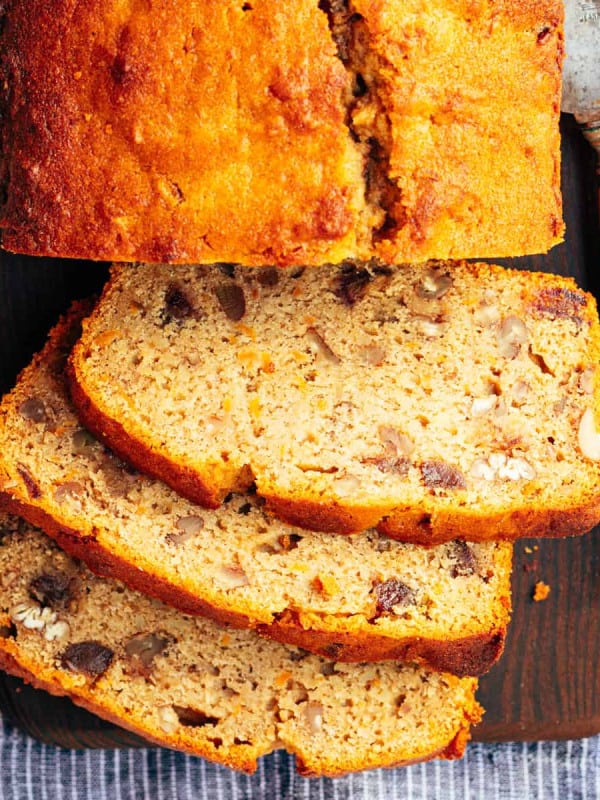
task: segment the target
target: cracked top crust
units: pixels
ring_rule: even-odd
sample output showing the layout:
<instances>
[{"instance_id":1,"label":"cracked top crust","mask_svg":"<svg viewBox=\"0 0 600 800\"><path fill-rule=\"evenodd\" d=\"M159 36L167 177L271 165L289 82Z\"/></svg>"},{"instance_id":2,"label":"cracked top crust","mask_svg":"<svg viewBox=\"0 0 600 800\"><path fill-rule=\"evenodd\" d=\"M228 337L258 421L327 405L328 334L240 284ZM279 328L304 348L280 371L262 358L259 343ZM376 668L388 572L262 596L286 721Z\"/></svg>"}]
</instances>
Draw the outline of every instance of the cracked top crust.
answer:
<instances>
[{"instance_id":1,"label":"cracked top crust","mask_svg":"<svg viewBox=\"0 0 600 800\"><path fill-rule=\"evenodd\" d=\"M366 67L365 83L372 88L353 110L355 127L370 119L375 103L375 121L384 116L382 147L387 156L387 177L395 187L383 230L375 233L375 251L386 260L423 260L442 257L510 256L546 250L562 236L558 118L562 53L562 13L558 2L508 2L504 0L446 0L425 4L420 0L386 3L376 0L354 0L352 6L361 18L363 50L358 52L358 69Z\"/></svg>"},{"instance_id":2,"label":"cracked top crust","mask_svg":"<svg viewBox=\"0 0 600 800\"><path fill-rule=\"evenodd\" d=\"M6 199L0 214L5 249L41 255L175 263L227 261L250 265L318 264L375 255L389 262L438 258L506 256L545 251L562 238L558 121L562 48L562 13L559 1L511 3L504 0L439 0L426 4L413 0L291 0L283 6L274 0L206 0L192 4L175 0L75 3L13 0L5 4L1 44L4 118L2 176Z\"/></svg>"}]
</instances>

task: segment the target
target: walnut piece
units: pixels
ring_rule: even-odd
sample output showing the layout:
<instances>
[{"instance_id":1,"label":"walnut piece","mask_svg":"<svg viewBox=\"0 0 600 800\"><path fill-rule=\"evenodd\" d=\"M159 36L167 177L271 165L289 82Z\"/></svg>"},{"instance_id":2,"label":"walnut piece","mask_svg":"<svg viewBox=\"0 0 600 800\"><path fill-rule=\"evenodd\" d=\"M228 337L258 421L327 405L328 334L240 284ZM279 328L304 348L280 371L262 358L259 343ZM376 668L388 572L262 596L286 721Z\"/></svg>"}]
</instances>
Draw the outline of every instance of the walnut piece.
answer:
<instances>
[{"instance_id":1,"label":"walnut piece","mask_svg":"<svg viewBox=\"0 0 600 800\"><path fill-rule=\"evenodd\" d=\"M428 270L421 282L416 288L416 292L418 296L425 299L436 300L441 299L449 291L453 284L453 280L449 274L440 272L433 270Z\"/></svg>"},{"instance_id":2,"label":"walnut piece","mask_svg":"<svg viewBox=\"0 0 600 800\"><path fill-rule=\"evenodd\" d=\"M53 495L55 501L60 504L71 498L76 498L82 496L85 491L84 487L80 482L74 481L67 481L56 485Z\"/></svg>"},{"instance_id":3,"label":"walnut piece","mask_svg":"<svg viewBox=\"0 0 600 800\"><path fill-rule=\"evenodd\" d=\"M473 398L471 406L471 417L479 417L484 416L494 409L497 406L498 398L495 394L491 394L484 397L479 397Z\"/></svg>"},{"instance_id":4,"label":"walnut piece","mask_svg":"<svg viewBox=\"0 0 600 800\"><path fill-rule=\"evenodd\" d=\"M311 734L317 735L322 730L323 724L323 706L320 702L311 701L306 704L305 712L307 721Z\"/></svg>"},{"instance_id":5,"label":"walnut piece","mask_svg":"<svg viewBox=\"0 0 600 800\"><path fill-rule=\"evenodd\" d=\"M582 320L579 315L586 306L586 299L584 295L579 292L567 288L557 287L541 289L532 307L539 313L548 316L554 319L559 318L571 319L580 325Z\"/></svg>"},{"instance_id":6,"label":"walnut piece","mask_svg":"<svg viewBox=\"0 0 600 800\"><path fill-rule=\"evenodd\" d=\"M204 528L204 522L203 518L197 515L189 515L189 516L177 518L176 525L179 532L167 534L165 538L169 544L180 545L197 535Z\"/></svg>"},{"instance_id":7,"label":"walnut piece","mask_svg":"<svg viewBox=\"0 0 600 800\"><path fill-rule=\"evenodd\" d=\"M517 357L522 347L528 340L529 334L525 325L521 319L514 315L510 315L504 319L497 333L497 341L500 354L507 359L513 359Z\"/></svg>"},{"instance_id":8,"label":"walnut piece","mask_svg":"<svg viewBox=\"0 0 600 800\"><path fill-rule=\"evenodd\" d=\"M42 495L41 489L27 468L19 462L16 467L18 473L24 482L28 495L30 499L39 499Z\"/></svg>"},{"instance_id":9,"label":"walnut piece","mask_svg":"<svg viewBox=\"0 0 600 800\"><path fill-rule=\"evenodd\" d=\"M366 464L370 464L377 467L380 472L388 474L395 474L403 477L407 476L411 465L410 460L404 456L384 455L383 456L363 459L361 463Z\"/></svg>"},{"instance_id":10,"label":"walnut piece","mask_svg":"<svg viewBox=\"0 0 600 800\"><path fill-rule=\"evenodd\" d=\"M127 655L131 658L139 659L142 665L147 668L151 668L155 657L164 651L170 641L167 636L153 632L143 632L134 635L127 641L124 648Z\"/></svg>"},{"instance_id":11,"label":"walnut piece","mask_svg":"<svg viewBox=\"0 0 600 800\"><path fill-rule=\"evenodd\" d=\"M84 455L90 457L96 456L103 446L86 430L82 428L78 428L72 435L71 439L73 452L78 455Z\"/></svg>"},{"instance_id":12,"label":"walnut piece","mask_svg":"<svg viewBox=\"0 0 600 800\"><path fill-rule=\"evenodd\" d=\"M323 337L316 328L311 326L307 328L306 335L310 343L314 345L319 356L326 361L332 364L340 364L342 359L335 353Z\"/></svg>"},{"instance_id":13,"label":"walnut piece","mask_svg":"<svg viewBox=\"0 0 600 800\"><path fill-rule=\"evenodd\" d=\"M160 728L167 734L172 733L176 730L179 725L179 719L172 706L166 705L158 708L157 710Z\"/></svg>"},{"instance_id":14,"label":"walnut piece","mask_svg":"<svg viewBox=\"0 0 600 800\"><path fill-rule=\"evenodd\" d=\"M378 429L378 436L388 452L399 455L410 456L414 450L415 446L411 439L394 426L388 425L380 425Z\"/></svg>"},{"instance_id":15,"label":"walnut piece","mask_svg":"<svg viewBox=\"0 0 600 800\"><path fill-rule=\"evenodd\" d=\"M495 324L500 319L500 313L498 309L494 304L483 302L474 312L474 321L482 327L489 327Z\"/></svg>"},{"instance_id":16,"label":"walnut piece","mask_svg":"<svg viewBox=\"0 0 600 800\"><path fill-rule=\"evenodd\" d=\"M593 461L600 461L600 435L596 430L594 414L591 408L587 408L584 412L580 420L578 431L578 442L580 450L585 457Z\"/></svg>"},{"instance_id":17,"label":"walnut piece","mask_svg":"<svg viewBox=\"0 0 600 800\"><path fill-rule=\"evenodd\" d=\"M35 602L22 602L17 604L10 610L9 614L12 621L16 623L21 623L27 630L36 630L43 633L44 637L47 641L66 639L70 632L70 626L66 621L57 619L57 612L48 607L41 607Z\"/></svg>"},{"instance_id":18,"label":"walnut piece","mask_svg":"<svg viewBox=\"0 0 600 800\"><path fill-rule=\"evenodd\" d=\"M220 584L224 584L225 590L234 589L249 585L250 582L248 577L242 568L237 565L231 565L229 566L222 566L218 568L216 576Z\"/></svg>"},{"instance_id":19,"label":"walnut piece","mask_svg":"<svg viewBox=\"0 0 600 800\"><path fill-rule=\"evenodd\" d=\"M466 482L461 471L456 467L440 460L430 460L422 462L420 468L425 485L430 488L455 489L466 489Z\"/></svg>"},{"instance_id":20,"label":"walnut piece","mask_svg":"<svg viewBox=\"0 0 600 800\"><path fill-rule=\"evenodd\" d=\"M43 630L47 624L51 624L55 622L57 618L56 612L49 608L42 608L35 602L21 602L12 607L9 613L13 622L20 622L26 629L33 630Z\"/></svg>"},{"instance_id":21,"label":"walnut piece","mask_svg":"<svg viewBox=\"0 0 600 800\"><path fill-rule=\"evenodd\" d=\"M470 472L471 477L488 481L497 480L508 480L515 481L523 479L526 480L531 480L535 478L537 473L532 465L525 459L521 457L510 457L503 453L492 453L487 459L483 458L476 459L473 463Z\"/></svg>"}]
</instances>

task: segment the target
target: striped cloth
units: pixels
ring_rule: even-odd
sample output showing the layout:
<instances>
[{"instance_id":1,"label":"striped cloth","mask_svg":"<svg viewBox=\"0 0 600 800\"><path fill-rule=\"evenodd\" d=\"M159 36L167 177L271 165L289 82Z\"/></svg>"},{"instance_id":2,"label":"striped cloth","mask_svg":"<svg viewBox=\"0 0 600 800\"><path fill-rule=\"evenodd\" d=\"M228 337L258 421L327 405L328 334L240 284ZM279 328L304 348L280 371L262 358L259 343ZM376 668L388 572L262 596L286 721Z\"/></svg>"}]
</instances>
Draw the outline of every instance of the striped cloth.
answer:
<instances>
[{"instance_id":1,"label":"striped cloth","mask_svg":"<svg viewBox=\"0 0 600 800\"><path fill-rule=\"evenodd\" d=\"M0 727L0 800L172 800L600 800L600 736L576 741L528 744L470 745L461 762L435 762L394 770L378 770L339 779L303 779L293 770L293 759L279 752L260 760L258 771L252 776L241 775L199 759L157 748L137 750L64 750L41 744L4 722Z\"/></svg>"}]
</instances>

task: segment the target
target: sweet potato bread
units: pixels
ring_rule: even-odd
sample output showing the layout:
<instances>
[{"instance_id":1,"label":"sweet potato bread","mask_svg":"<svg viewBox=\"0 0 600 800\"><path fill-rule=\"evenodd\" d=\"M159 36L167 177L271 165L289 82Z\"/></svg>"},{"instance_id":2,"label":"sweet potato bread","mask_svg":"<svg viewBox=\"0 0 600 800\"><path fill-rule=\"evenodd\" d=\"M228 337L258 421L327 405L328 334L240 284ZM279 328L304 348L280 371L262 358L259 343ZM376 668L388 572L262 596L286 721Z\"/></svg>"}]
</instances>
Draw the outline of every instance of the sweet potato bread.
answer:
<instances>
[{"instance_id":1,"label":"sweet potato bread","mask_svg":"<svg viewBox=\"0 0 600 800\"><path fill-rule=\"evenodd\" d=\"M186 616L112 581L96 577L61 551L42 534L13 517L0 516L0 666L53 693L67 696L90 710L157 743L198 755L252 773L258 757L282 747L296 754L298 771L311 775L337 775L352 771L434 758L460 757L469 735L469 724L479 721L481 710L474 698L476 679L434 673L411 665L339 665L261 638L251 631L225 631L207 620Z\"/></svg>"},{"instance_id":2,"label":"sweet potato bread","mask_svg":"<svg viewBox=\"0 0 600 800\"><path fill-rule=\"evenodd\" d=\"M482 673L494 662L502 650L510 609L511 544L503 543L466 544L458 541L430 549L391 541L374 530L346 538L302 531L270 518L257 495L233 496L217 511L206 511L182 499L164 485L132 471L82 429L66 396L62 367L70 330L78 321L75 310L70 320L57 327L46 349L22 375L15 390L0 405L0 486L13 497L3 503L44 528L69 552L87 562L97 573L110 574L189 613L202 614L243 627L255 627L264 634L341 661L394 659L426 661L437 669L462 675Z\"/></svg>"},{"instance_id":3,"label":"sweet potato bread","mask_svg":"<svg viewBox=\"0 0 600 800\"><path fill-rule=\"evenodd\" d=\"M546 251L562 237L558 124L562 51L562 3L557 0L351 0L212 0L156 0L150 4L119 0L26 0L10 0L2 6L2 179L5 199L0 215L4 248L39 255L176 263L231 261L248 265L336 263L347 257L379 257L391 262L437 258L507 256Z\"/></svg>"},{"instance_id":4,"label":"sweet potato bread","mask_svg":"<svg viewBox=\"0 0 600 800\"><path fill-rule=\"evenodd\" d=\"M288 271L208 267L118 266L74 350L71 363L72 395L83 423L121 455L202 505L217 506L228 492L255 482L273 514L306 528L347 533L375 526L394 538L429 544L460 538L471 540L574 534L589 530L600 518L600 450L595 425L599 402L600 326L594 299L566 278L478 264L389 267L348 263L341 266Z\"/></svg>"}]
</instances>

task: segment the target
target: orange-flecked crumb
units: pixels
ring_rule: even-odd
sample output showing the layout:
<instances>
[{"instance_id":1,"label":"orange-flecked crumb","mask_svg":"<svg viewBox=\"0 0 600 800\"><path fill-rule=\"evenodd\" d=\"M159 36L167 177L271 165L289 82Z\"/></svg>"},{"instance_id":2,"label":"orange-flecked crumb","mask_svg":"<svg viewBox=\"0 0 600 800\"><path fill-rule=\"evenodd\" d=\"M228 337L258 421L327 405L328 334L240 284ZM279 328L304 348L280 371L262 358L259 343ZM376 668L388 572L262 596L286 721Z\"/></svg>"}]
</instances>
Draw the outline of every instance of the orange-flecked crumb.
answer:
<instances>
[{"instance_id":1,"label":"orange-flecked crumb","mask_svg":"<svg viewBox=\"0 0 600 800\"><path fill-rule=\"evenodd\" d=\"M261 368L263 372L271 373L274 371L275 367L269 352L265 351L261 351L251 348L241 349L237 354L237 358L239 362L249 369Z\"/></svg>"},{"instance_id":2,"label":"orange-flecked crumb","mask_svg":"<svg viewBox=\"0 0 600 800\"><path fill-rule=\"evenodd\" d=\"M109 329L99 334L95 337L94 342L98 347L104 347L110 345L114 341L122 336L122 331L115 329Z\"/></svg>"},{"instance_id":3,"label":"orange-flecked crumb","mask_svg":"<svg viewBox=\"0 0 600 800\"><path fill-rule=\"evenodd\" d=\"M242 334L255 341L257 336L256 331L252 326L247 325L243 323L238 323L235 328Z\"/></svg>"},{"instance_id":4,"label":"orange-flecked crumb","mask_svg":"<svg viewBox=\"0 0 600 800\"><path fill-rule=\"evenodd\" d=\"M260 416L262 409L261 403L259 398L255 396L250 401L248 405L249 412L252 417L256 419Z\"/></svg>"},{"instance_id":5,"label":"orange-flecked crumb","mask_svg":"<svg viewBox=\"0 0 600 800\"><path fill-rule=\"evenodd\" d=\"M292 562L289 566L290 571L297 573L306 573L310 568L308 564L304 563L296 562Z\"/></svg>"},{"instance_id":6,"label":"orange-flecked crumb","mask_svg":"<svg viewBox=\"0 0 600 800\"><path fill-rule=\"evenodd\" d=\"M330 575L319 574L312 580L312 585L315 590L327 597L332 597L340 593L340 587L336 579Z\"/></svg>"},{"instance_id":7,"label":"orange-flecked crumb","mask_svg":"<svg viewBox=\"0 0 600 800\"><path fill-rule=\"evenodd\" d=\"M307 383L302 375L297 375L292 377L291 381L292 385L301 390L301 391L305 391L307 387Z\"/></svg>"},{"instance_id":8,"label":"orange-flecked crumb","mask_svg":"<svg viewBox=\"0 0 600 800\"><path fill-rule=\"evenodd\" d=\"M551 589L549 585L542 581L537 581L534 587L532 596L534 601L537 602L545 600L549 596Z\"/></svg>"},{"instance_id":9,"label":"orange-flecked crumb","mask_svg":"<svg viewBox=\"0 0 600 800\"><path fill-rule=\"evenodd\" d=\"M68 431L69 426L65 425L60 425L55 428L49 430L48 432L53 434L58 437L63 435L63 434L67 429Z\"/></svg>"},{"instance_id":10,"label":"orange-flecked crumb","mask_svg":"<svg viewBox=\"0 0 600 800\"><path fill-rule=\"evenodd\" d=\"M293 677L292 673L288 670L284 670L276 676L275 681L276 686L283 686L289 680Z\"/></svg>"},{"instance_id":11,"label":"orange-flecked crumb","mask_svg":"<svg viewBox=\"0 0 600 800\"><path fill-rule=\"evenodd\" d=\"M266 352L261 352L261 368L263 372L271 374L275 371L275 365L271 358L270 354Z\"/></svg>"},{"instance_id":12,"label":"orange-flecked crumb","mask_svg":"<svg viewBox=\"0 0 600 800\"><path fill-rule=\"evenodd\" d=\"M297 350L292 350L291 355L294 360L301 364L307 363L310 360L307 354Z\"/></svg>"}]
</instances>

